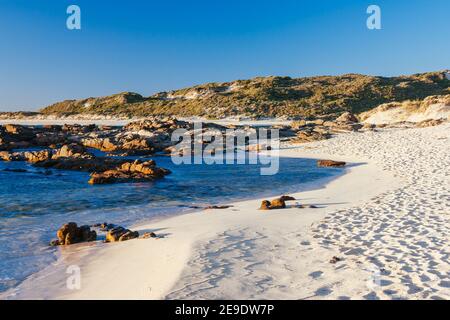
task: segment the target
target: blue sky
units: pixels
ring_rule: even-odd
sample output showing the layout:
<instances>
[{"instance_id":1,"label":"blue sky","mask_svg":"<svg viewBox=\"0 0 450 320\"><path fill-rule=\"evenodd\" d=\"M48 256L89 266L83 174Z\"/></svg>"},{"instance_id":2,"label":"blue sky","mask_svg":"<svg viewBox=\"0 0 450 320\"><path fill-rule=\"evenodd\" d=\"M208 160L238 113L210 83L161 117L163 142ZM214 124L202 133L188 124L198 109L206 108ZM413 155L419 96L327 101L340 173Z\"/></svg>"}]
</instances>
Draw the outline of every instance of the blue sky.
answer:
<instances>
[{"instance_id":1,"label":"blue sky","mask_svg":"<svg viewBox=\"0 0 450 320\"><path fill-rule=\"evenodd\" d=\"M59 100L107 95L124 91L134 91L147 96L156 92L185 87L206 82L217 82L271 75L287 75L292 77L357 73L388 76L446 69L450 67L450 24L448 20L450 0L383 0L364 1L360 0L256 1L235 0L219 1L178 1L46 0L0 0L0 111L13 110L34 110ZM366 9L371 4L379 5L382 11L382 30L369 30L366 26ZM66 25L66 9L71 3L81 7L82 30L67 30Z\"/></svg>"}]
</instances>

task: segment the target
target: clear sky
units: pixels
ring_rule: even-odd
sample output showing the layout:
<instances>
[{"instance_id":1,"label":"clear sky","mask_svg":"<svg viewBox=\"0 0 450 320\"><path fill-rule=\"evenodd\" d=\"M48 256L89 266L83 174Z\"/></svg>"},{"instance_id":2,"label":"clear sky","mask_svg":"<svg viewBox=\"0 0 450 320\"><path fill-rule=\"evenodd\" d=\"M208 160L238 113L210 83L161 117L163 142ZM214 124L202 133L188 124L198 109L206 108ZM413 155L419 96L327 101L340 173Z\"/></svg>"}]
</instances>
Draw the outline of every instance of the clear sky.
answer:
<instances>
[{"instance_id":1,"label":"clear sky","mask_svg":"<svg viewBox=\"0 0 450 320\"><path fill-rule=\"evenodd\" d=\"M271 75L287 75L292 77L357 73L386 76L440 70L450 68L450 0L298 0L294 1L238 0L217 1L143 0L116 1L110 0L0 0L0 111L13 110L34 110L60 100L107 95L124 91L134 91L146 96L159 91L170 90L207 82L217 82ZM373 3L381 7L382 30L369 30L366 26L366 8ZM66 25L66 8L74 3L81 8L81 30L67 30Z\"/></svg>"}]
</instances>

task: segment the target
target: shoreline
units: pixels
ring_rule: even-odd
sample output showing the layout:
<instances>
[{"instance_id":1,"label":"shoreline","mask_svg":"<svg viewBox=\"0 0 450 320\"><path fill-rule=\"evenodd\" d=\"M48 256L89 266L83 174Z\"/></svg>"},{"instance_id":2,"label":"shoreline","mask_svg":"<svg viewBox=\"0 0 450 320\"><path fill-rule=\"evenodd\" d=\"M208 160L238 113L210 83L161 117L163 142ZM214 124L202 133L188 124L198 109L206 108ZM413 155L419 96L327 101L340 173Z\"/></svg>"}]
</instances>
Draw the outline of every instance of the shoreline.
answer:
<instances>
[{"instance_id":1,"label":"shoreline","mask_svg":"<svg viewBox=\"0 0 450 320\"><path fill-rule=\"evenodd\" d=\"M141 233L152 231L166 236L161 239L140 239L114 244L93 244L61 248L57 262L53 265L29 277L18 286L3 293L0 298L79 299L162 299L171 293L188 262L196 250L196 245L214 239L219 234L243 225L254 226L260 218L264 224L280 215L284 221L291 215L296 214L296 219L304 228L311 223L319 221L329 210L341 208L354 203L350 203L350 194L344 199L338 200L338 188L344 184L359 190L373 177L379 174L369 163L356 166L350 165L342 175L322 179L301 186L303 190L291 194L302 203L315 204L312 199L327 199L334 204L305 209L291 208L266 212L257 210L263 198L233 202L231 208L218 210L203 210L166 217L156 217L147 223L136 225L131 228ZM66 268L74 264L80 266L82 273L82 289L78 291L70 291L65 288ZM280 156L317 159L331 157L328 155L316 155L297 152L297 148L291 146L280 151ZM373 193L367 190L362 198L368 197ZM349 161L349 158L333 157L337 160ZM116 279L128 279L124 282L117 283ZM356 173L364 179L355 179ZM322 196L330 192L335 195ZM326 184L321 180L328 180Z\"/></svg>"},{"instance_id":2,"label":"shoreline","mask_svg":"<svg viewBox=\"0 0 450 320\"><path fill-rule=\"evenodd\" d=\"M361 133L339 134L331 139L281 148L279 156L316 159L327 158L344 161L350 164L347 172L320 188L290 194L303 204L315 204L320 208L292 208L259 212L260 199L236 202L232 208L196 212L173 217L139 226L138 231L152 231L165 234L163 239L134 240L103 246L61 248L61 265L54 267L51 274L38 274L26 280L9 298L71 299L450 299L448 281L450 272L448 238L450 223L448 197L450 156L446 151L450 148L449 123L433 127L412 129L392 129ZM67 290L65 268L75 263L82 269L82 290Z\"/></svg>"}]
</instances>

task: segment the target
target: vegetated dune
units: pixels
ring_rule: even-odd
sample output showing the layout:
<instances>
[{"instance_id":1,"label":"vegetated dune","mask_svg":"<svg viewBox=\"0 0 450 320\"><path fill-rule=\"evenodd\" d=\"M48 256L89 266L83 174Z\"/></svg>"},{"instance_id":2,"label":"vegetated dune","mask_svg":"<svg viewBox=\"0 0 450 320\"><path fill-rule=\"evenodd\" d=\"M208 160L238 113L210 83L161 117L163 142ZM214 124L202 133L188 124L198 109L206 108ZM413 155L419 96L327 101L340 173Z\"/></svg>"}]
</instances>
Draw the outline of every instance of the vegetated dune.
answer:
<instances>
[{"instance_id":1,"label":"vegetated dune","mask_svg":"<svg viewBox=\"0 0 450 320\"><path fill-rule=\"evenodd\" d=\"M383 104L369 111L360 114L360 118L364 123L379 124L390 124L400 122L420 122L428 120L437 120L441 119L450 120L450 95L443 95L441 96L432 96L428 97L423 100L419 100L399 102L395 102Z\"/></svg>"},{"instance_id":2,"label":"vegetated dune","mask_svg":"<svg viewBox=\"0 0 450 320\"><path fill-rule=\"evenodd\" d=\"M69 100L56 103L41 110L42 114L62 116L87 115L99 115L130 118L152 116L167 116L188 117L195 116L219 119L230 117L275 118L335 118L345 112L359 113L367 111L384 103L412 100L421 100L429 96L450 94L450 81L445 70L397 77L385 77L350 74L335 76L324 76L297 78L273 76L269 77L258 77L247 80L239 80L223 83L209 83L183 89L159 93L146 97L130 92L125 92L105 97Z\"/></svg>"}]
</instances>

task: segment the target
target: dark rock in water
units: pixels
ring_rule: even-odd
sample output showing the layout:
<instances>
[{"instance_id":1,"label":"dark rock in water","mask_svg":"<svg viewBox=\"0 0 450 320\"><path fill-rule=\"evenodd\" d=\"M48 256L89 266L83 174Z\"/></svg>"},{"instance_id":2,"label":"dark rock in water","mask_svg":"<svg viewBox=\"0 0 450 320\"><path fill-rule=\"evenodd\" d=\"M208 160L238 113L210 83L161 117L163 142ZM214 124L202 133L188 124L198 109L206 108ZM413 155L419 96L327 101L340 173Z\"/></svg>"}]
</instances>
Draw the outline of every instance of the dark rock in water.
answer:
<instances>
[{"instance_id":1,"label":"dark rock in water","mask_svg":"<svg viewBox=\"0 0 450 320\"><path fill-rule=\"evenodd\" d=\"M129 161L125 159L115 159L100 157L91 159L89 158L69 158L62 157L62 158L52 159L34 164L38 167L49 168L63 170L70 170L91 172L100 171L104 171L112 169L125 163Z\"/></svg>"},{"instance_id":2,"label":"dark rock in water","mask_svg":"<svg viewBox=\"0 0 450 320\"><path fill-rule=\"evenodd\" d=\"M209 206L205 208L205 210L210 209L226 209L232 207L231 205L211 205L213 206Z\"/></svg>"},{"instance_id":3,"label":"dark rock in water","mask_svg":"<svg viewBox=\"0 0 450 320\"><path fill-rule=\"evenodd\" d=\"M49 245L69 245L82 242L86 242L95 241L97 237L96 231L91 230L89 226L85 225L78 227L76 223L70 222L61 227L57 232L57 240L53 240Z\"/></svg>"},{"instance_id":4,"label":"dark rock in water","mask_svg":"<svg viewBox=\"0 0 450 320\"><path fill-rule=\"evenodd\" d=\"M4 169L1 171L8 172L21 173L25 173L29 171L25 169L17 169L7 168L5 169Z\"/></svg>"},{"instance_id":5,"label":"dark rock in water","mask_svg":"<svg viewBox=\"0 0 450 320\"><path fill-rule=\"evenodd\" d=\"M142 162L138 160L124 163L121 166L111 170L107 170L102 172L96 172L92 173L88 184L105 184L127 182L139 182L154 181L152 180L163 178L165 175L170 174L170 171L166 169L156 167L155 162L151 161Z\"/></svg>"},{"instance_id":6,"label":"dark rock in water","mask_svg":"<svg viewBox=\"0 0 450 320\"><path fill-rule=\"evenodd\" d=\"M260 210L270 210L270 203L271 205L270 201L266 200L263 200L259 209Z\"/></svg>"},{"instance_id":7,"label":"dark rock in water","mask_svg":"<svg viewBox=\"0 0 450 320\"><path fill-rule=\"evenodd\" d=\"M317 166L322 167L341 167L346 165L346 162L341 161L327 160L318 160L317 162Z\"/></svg>"},{"instance_id":8,"label":"dark rock in water","mask_svg":"<svg viewBox=\"0 0 450 320\"><path fill-rule=\"evenodd\" d=\"M106 242L113 242L124 241L132 239L137 238L139 237L139 233L136 231L132 231L128 229L119 226L116 227L108 231L106 235Z\"/></svg>"}]
</instances>

